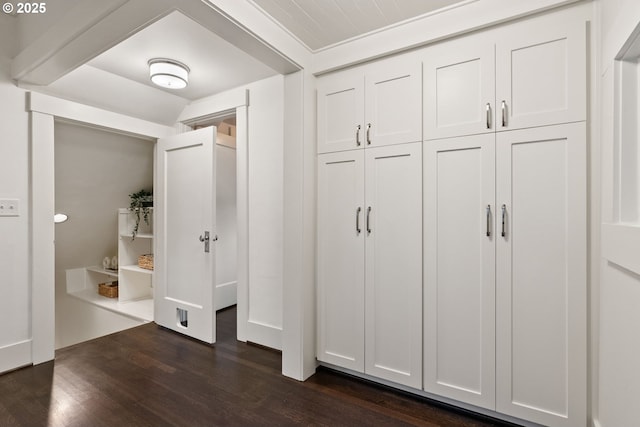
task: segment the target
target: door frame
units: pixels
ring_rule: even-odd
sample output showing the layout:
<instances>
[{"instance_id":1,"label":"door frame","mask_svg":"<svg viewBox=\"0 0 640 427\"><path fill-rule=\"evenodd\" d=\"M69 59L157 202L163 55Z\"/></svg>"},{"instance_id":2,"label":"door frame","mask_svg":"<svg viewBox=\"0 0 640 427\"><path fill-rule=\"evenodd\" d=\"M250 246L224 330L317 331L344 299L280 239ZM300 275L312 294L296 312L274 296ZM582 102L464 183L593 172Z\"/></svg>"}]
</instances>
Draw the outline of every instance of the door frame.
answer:
<instances>
[{"instance_id":1,"label":"door frame","mask_svg":"<svg viewBox=\"0 0 640 427\"><path fill-rule=\"evenodd\" d=\"M32 317L32 363L37 364L53 360L55 355L55 231L53 217L55 206L54 130L56 121L68 122L111 131L150 140L178 133L179 125L174 128L35 92L27 92L27 109L30 119L31 146L30 151L30 172L31 190L29 202L31 206L30 225L30 262ZM248 90L235 88L215 102L203 103L196 108L186 108L178 119L179 124L206 116L235 111L236 117L237 206L238 224L238 340L244 340L247 316L248 292L248 125L247 117Z\"/></svg>"}]
</instances>

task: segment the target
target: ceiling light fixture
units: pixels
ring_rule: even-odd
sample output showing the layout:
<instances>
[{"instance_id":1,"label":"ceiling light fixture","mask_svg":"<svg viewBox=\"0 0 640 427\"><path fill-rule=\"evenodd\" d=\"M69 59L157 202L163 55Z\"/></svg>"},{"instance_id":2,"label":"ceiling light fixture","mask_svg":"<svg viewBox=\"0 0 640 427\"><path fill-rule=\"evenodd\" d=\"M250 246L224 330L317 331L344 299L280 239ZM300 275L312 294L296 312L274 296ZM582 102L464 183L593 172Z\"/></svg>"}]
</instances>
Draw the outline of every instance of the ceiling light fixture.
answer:
<instances>
[{"instance_id":1,"label":"ceiling light fixture","mask_svg":"<svg viewBox=\"0 0 640 427\"><path fill-rule=\"evenodd\" d=\"M188 77L190 70L186 65L174 60L162 58L155 58L148 61L150 76L151 81L155 84L162 87L172 89L181 89L186 87L188 83Z\"/></svg>"}]
</instances>

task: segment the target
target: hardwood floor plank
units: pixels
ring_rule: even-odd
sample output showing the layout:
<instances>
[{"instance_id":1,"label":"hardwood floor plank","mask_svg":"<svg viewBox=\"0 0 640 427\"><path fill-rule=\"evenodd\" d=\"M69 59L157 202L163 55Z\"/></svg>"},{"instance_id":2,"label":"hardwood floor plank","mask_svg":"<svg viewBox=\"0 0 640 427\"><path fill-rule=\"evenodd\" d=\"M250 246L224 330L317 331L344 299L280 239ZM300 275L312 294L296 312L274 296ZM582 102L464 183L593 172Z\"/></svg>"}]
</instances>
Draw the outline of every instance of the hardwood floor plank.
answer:
<instances>
[{"instance_id":1,"label":"hardwood floor plank","mask_svg":"<svg viewBox=\"0 0 640 427\"><path fill-rule=\"evenodd\" d=\"M0 376L0 426L190 426L382 426L471 427L506 426L511 424L458 412L424 399L321 368L305 383L281 376L281 354L276 351L235 341L236 309L229 309L218 313L218 342L212 347L151 324L145 325L59 350L55 361Z\"/></svg>"}]
</instances>

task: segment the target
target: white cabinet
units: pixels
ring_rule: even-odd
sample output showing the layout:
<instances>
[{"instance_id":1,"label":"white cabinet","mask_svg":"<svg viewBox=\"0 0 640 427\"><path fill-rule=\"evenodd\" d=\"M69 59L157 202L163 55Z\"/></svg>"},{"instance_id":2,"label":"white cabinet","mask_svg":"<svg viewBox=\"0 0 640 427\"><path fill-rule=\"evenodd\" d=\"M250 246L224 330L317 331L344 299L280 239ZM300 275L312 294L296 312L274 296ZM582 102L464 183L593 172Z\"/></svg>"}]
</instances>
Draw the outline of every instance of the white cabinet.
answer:
<instances>
[{"instance_id":1,"label":"white cabinet","mask_svg":"<svg viewBox=\"0 0 640 427\"><path fill-rule=\"evenodd\" d=\"M429 392L490 409L495 409L495 243L496 239L495 220L495 134L487 134L424 142L424 231L424 389Z\"/></svg>"},{"instance_id":2,"label":"white cabinet","mask_svg":"<svg viewBox=\"0 0 640 427\"><path fill-rule=\"evenodd\" d=\"M585 123L573 123L486 135L479 135L425 142L425 274L425 327L424 388L428 391L543 425L563 427L586 425L586 160Z\"/></svg>"},{"instance_id":3,"label":"white cabinet","mask_svg":"<svg viewBox=\"0 0 640 427\"><path fill-rule=\"evenodd\" d=\"M586 220L586 135L584 122L498 134L496 161L497 180L496 201L500 209L498 215L496 305L496 408L498 412L550 426L586 426L586 294L587 225Z\"/></svg>"},{"instance_id":4,"label":"white cabinet","mask_svg":"<svg viewBox=\"0 0 640 427\"><path fill-rule=\"evenodd\" d=\"M495 106L495 49L492 38L484 34L438 44L425 50L423 54L424 62L424 139L430 139L494 132Z\"/></svg>"},{"instance_id":5,"label":"white cabinet","mask_svg":"<svg viewBox=\"0 0 640 427\"><path fill-rule=\"evenodd\" d=\"M120 208L118 214L118 242L119 284L118 297L120 302L127 302L153 298L152 279L153 270L139 268L138 263L139 256L153 253L153 231L152 224L153 211L150 207L149 224L146 224L141 214L138 232L133 239L132 234L135 223L135 214L127 208Z\"/></svg>"},{"instance_id":6,"label":"white cabinet","mask_svg":"<svg viewBox=\"0 0 640 427\"><path fill-rule=\"evenodd\" d=\"M422 382L422 184L421 176L422 166L421 142L365 150L365 187L364 232L366 236L365 263L365 373L414 388L421 388Z\"/></svg>"},{"instance_id":7,"label":"white cabinet","mask_svg":"<svg viewBox=\"0 0 640 427\"><path fill-rule=\"evenodd\" d=\"M331 74L318 79L317 104L317 133L318 153L323 153L394 144L422 141L422 105L421 92L422 70L420 59L412 55L393 58L350 70Z\"/></svg>"},{"instance_id":8,"label":"white cabinet","mask_svg":"<svg viewBox=\"0 0 640 427\"><path fill-rule=\"evenodd\" d=\"M570 10L549 15L541 16L484 33L437 45L424 51L424 100L425 104L424 139L434 139L586 120L586 26L584 21L573 18Z\"/></svg>"},{"instance_id":9,"label":"white cabinet","mask_svg":"<svg viewBox=\"0 0 640 427\"><path fill-rule=\"evenodd\" d=\"M319 321L318 360L344 367L415 388L420 388L422 380L422 311L421 307L422 281L422 217L421 142L383 147L318 155L318 297Z\"/></svg>"},{"instance_id":10,"label":"white cabinet","mask_svg":"<svg viewBox=\"0 0 640 427\"><path fill-rule=\"evenodd\" d=\"M364 199L364 153L361 149L342 152L318 155L318 324L318 360L364 373L364 322L365 238L363 217Z\"/></svg>"}]
</instances>

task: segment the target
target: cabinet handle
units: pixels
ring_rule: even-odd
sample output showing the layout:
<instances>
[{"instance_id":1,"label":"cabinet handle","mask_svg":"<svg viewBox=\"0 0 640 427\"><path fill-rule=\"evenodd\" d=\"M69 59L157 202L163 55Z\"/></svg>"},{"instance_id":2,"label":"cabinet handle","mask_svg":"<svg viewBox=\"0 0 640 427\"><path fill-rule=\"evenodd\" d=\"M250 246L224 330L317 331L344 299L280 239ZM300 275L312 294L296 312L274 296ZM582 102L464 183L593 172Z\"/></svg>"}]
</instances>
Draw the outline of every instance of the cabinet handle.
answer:
<instances>
[{"instance_id":1,"label":"cabinet handle","mask_svg":"<svg viewBox=\"0 0 640 427\"><path fill-rule=\"evenodd\" d=\"M205 230L204 235L205 236L201 235L199 237L199 241L204 243L204 252L209 253L210 251L210 232ZM217 240L217 235L216 238L214 241Z\"/></svg>"},{"instance_id":2,"label":"cabinet handle","mask_svg":"<svg viewBox=\"0 0 640 427\"><path fill-rule=\"evenodd\" d=\"M501 208L502 214L502 219L501 223L502 225L501 236L504 237L506 236L506 230L505 226L506 220L506 206L504 203Z\"/></svg>"},{"instance_id":3,"label":"cabinet handle","mask_svg":"<svg viewBox=\"0 0 640 427\"><path fill-rule=\"evenodd\" d=\"M356 213L356 231L358 235L361 233L360 224L360 219L361 207L358 207Z\"/></svg>"},{"instance_id":4,"label":"cabinet handle","mask_svg":"<svg viewBox=\"0 0 640 427\"><path fill-rule=\"evenodd\" d=\"M490 103L487 103L486 106L486 127L487 129L491 129L491 107Z\"/></svg>"},{"instance_id":5,"label":"cabinet handle","mask_svg":"<svg viewBox=\"0 0 640 427\"><path fill-rule=\"evenodd\" d=\"M359 125L357 126L356 135L356 140L357 146L360 146L361 144L360 139L360 135L361 125Z\"/></svg>"},{"instance_id":6,"label":"cabinet handle","mask_svg":"<svg viewBox=\"0 0 640 427\"><path fill-rule=\"evenodd\" d=\"M489 237L491 236L491 220L490 222L491 216L491 205L487 205L486 210L486 236Z\"/></svg>"},{"instance_id":7,"label":"cabinet handle","mask_svg":"<svg viewBox=\"0 0 640 427\"><path fill-rule=\"evenodd\" d=\"M369 123L367 124L366 137L367 145L371 145L370 135L371 123Z\"/></svg>"},{"instance_id":8,"label":"cabinet handle","mask_svg":"<svg viewBox=\"0 0 640 427\"><path fill-rule=\"evenodd\" d=\"M502 124L502 127L506 127L506 108L507 108L505 100L502 100L501 105Z\"/></svg>"},{"instance_id":9,"label":"cabinet handle","mask_svg":"<svg viewBox=\"0 0 640 427\"><path fill-rule=\"evenodd\" d=\"M370 215L372 208L369 206L367 209L366 225L367 233L368 234L370 234L372 231L370 227Z\"/></svg>"}]
</instances>

